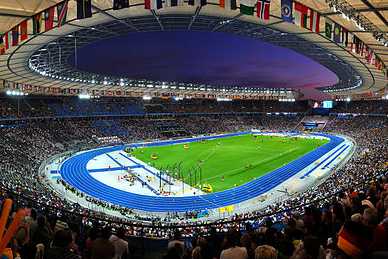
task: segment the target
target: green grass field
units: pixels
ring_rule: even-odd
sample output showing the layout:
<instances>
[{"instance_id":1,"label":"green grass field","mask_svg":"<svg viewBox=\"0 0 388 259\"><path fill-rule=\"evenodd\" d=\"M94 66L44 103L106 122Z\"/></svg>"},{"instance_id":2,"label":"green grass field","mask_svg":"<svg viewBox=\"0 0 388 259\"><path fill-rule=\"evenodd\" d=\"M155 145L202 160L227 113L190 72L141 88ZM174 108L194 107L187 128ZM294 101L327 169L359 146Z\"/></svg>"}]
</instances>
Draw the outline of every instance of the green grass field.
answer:
<instances>
[{"instance_id":1,"label":"green grass field","mask_svg":"<svg viewBox=\"0 0 388 259\"><path fill-rule=\"evenodd\" d=\"M328 142L327 140L296 138L263 136L244 135L240 136L230 137L220 139L189 143L186 150L182 144L154 147L137 148L131 153L137 158L148 163L159 170L168 171L170 175L181 180L190 185L196 187L199 183L212 185L213 192L225 190L245 183L272 171L290 162ZM150 157L154 154L159 158L155 160Z\"/></svg>"}]
</instances>

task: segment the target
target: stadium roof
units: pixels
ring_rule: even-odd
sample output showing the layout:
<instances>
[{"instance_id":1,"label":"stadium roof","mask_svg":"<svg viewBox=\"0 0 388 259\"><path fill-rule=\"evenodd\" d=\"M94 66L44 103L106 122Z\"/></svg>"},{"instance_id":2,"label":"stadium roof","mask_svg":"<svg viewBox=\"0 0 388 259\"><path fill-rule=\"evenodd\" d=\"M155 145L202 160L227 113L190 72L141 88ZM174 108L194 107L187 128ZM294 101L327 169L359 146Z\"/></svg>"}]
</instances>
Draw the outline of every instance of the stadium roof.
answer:
<instances>
[{"instance_id":1,"label":"stadium roof","mask_svg":"<svg viewBox=\"0 0 388 259\"><path fill-rule=\"evenodd\" d=\"M384 46L382 42L384 39L388 39L388 1L382 0L300 0L298 1L321 13L321 16L329 17L330 19L339 24L355 35L371 48L372 48L377 56L387 65L388 63L388 47ZM71 23L72 27L78 27L77 30L83 30L99 24L120 23L125 25L129 28L131 25L131 17L150 15L154 20L163 30L163 25L160 18L172 14L171 10L164 9L147 13L143 8L131 8L131 13L128 17L126 9L115 11L111 10L112 6L112 0L92 0L93 12L97 14L92 22L87 20L75 21ZM61 0L31 0L27 1L3 0L0 3L0 33L4 33L8 31L23 20L49 7L61 2ZM280 13L280 1L271 1L271 18L269 23L263 25L264 29L273 28L290 32L307 41L320 42L316 37L315 33L301 29L296 26L290 26L281 20ZM376 91L386 87L386 79L379 75L373 68L358 64L359 60L353 59L346 57L345 61L353 66L353 68L359 73L367 87L361 90ZM177 14L190 17L204 16L215 17L235 17L235 13L230 15L217 9L213 6L208 6L199 10L195 9L188 11L191 8L181 8ZM353 22L346 19L342 13L348 13L357 18L365 25L362 29ZM75 16L75 1L71 0L69 3L69 16ZM233 23L217 28L223 31L234 31ZM337 56L342 56L339 49L330 46L324 48L328 49ZM359 70L365 70L370 74L368 77ZM336 9L330 8L331 3L336 3ZM144 2L140 0L136 0L135 6ZM76 30L72 28L65 32L70 33ZM240 20L246 21L250 21L250 19L244 17ZM321 32L325 26L321 24ZM11 80L17 78L6 77ZM339 12L341 8L346 11ZM8 66L13 62L8 61ZM18 55L17 59L22 59ZM381 41L378 40L379 36Z\"/></svg>"}]
</instances>

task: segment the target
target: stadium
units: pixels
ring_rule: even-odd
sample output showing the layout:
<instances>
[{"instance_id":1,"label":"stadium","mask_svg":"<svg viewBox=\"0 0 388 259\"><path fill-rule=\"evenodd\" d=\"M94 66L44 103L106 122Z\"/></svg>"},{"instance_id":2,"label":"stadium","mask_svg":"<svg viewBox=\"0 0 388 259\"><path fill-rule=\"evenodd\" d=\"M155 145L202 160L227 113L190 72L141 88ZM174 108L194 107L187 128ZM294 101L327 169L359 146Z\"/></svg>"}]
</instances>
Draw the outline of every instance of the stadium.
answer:
<instances>
[{"instance_id":1,"label":"stadium","mask_svg":"<svg viewBox=\"0 0 388 259\"><path fill-rule=\"evenodd\" d=\"M388 258L388 2L379 0L113 0L46 0L10 1L0 1L0 188L1 192L0 251L2 258L41 259L117 259L140 258L190 259L329 258Z\"/></svg>"}]
</instances>

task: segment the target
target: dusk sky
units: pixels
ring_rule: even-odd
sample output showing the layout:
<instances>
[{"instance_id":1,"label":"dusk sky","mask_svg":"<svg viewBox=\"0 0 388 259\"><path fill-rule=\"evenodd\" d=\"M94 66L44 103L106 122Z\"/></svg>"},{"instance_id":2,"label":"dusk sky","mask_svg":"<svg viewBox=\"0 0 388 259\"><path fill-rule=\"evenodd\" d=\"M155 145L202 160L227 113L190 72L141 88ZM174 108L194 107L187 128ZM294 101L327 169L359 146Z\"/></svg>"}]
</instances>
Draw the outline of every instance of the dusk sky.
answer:
<instances>
[{"instance_id":1,"label":"dusk sky","mask_svg":"<svg viewBox=\"0 0 388 259\"><path fill-rule=\"evenodd\" d=\"M78 68L82 70L110 75L120 76L138 79L144 79L193 83L203 83L213 85L232 85L256 87L273 87L312 88L334 84L338 80L335 74L323 66L308 58L291 50L266 43L255 39L224 33L182 31L175 31L171 32L150 32L132 33L122 37L99 41L83 47L78 52Z\"/></svg>"}]
</instances>

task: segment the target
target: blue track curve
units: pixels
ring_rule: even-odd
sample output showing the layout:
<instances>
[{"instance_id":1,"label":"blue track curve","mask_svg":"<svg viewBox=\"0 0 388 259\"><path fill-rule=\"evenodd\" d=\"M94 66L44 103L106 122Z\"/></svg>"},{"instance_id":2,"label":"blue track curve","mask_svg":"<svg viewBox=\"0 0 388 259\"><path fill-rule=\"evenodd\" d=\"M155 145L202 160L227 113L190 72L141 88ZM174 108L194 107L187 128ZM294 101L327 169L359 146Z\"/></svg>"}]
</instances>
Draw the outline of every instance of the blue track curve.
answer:
<instances>
[{"instance_id":1,"label":"blue track curve","mask_svg":"<svg viewBox=\"0 0 388 259\"><path fill-rule=\"evenodd\" d=\"M300 158L259 178L234 188L220 192L197 196L177 197L171 197L149 196L131 193L111 187L97 180L90 175L86 167L88 162L95 157L107 153L119 150L123 150L125 146L121 145L90 150L73 156L68 159L61 165L60 172L63 179L68 183L83 192L89 195L124 207L146 211L159 212L175 211L180 212L195 210L202 210L216 208L238 203L258 196L268 191L286 180L296 174L344 141L344 139L339 137L327 134L312 134L326 137L330 139L328 143L319 147ZM177 140L179 141L150 143L145 145L165 145L174 143L187 142L189 141ZM240 132L242 133L223 135L221 137L245 134L248 132ZM190 141L196 141L199 139L193 139Z\"/></svg>"}]
</instances>

